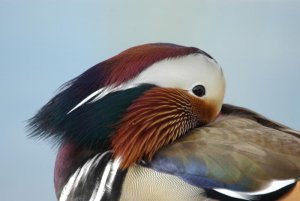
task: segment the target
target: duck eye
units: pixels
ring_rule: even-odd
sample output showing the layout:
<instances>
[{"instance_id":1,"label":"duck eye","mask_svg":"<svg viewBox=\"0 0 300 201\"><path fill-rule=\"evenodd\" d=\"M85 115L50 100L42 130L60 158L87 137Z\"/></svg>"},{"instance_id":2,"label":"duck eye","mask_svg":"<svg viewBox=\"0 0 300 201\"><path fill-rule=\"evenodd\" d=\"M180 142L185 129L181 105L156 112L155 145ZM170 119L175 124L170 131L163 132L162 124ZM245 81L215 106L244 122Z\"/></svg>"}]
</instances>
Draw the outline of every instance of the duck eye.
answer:
<instances>
[{"instance_id":1,"label":"duck eye","mask_svg":"<svg viewBox=\"0 0 300 201\"><path fill-rule=\"evenodd\" d=\"M196 96L200 97L204 96L206 91L205 92L205 87L202 85L197 85L193 87L192 91Z\"/></svg>"}]
</instances>

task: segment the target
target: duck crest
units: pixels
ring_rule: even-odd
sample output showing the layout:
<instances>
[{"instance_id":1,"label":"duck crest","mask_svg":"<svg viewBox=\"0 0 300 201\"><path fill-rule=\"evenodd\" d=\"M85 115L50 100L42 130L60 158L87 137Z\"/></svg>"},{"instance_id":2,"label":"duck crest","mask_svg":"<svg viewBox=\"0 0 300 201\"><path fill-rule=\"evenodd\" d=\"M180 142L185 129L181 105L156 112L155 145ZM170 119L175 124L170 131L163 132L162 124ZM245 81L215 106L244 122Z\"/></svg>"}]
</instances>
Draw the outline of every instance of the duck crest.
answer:
<instances>
[{"instance_id":1,"label":"duck crest","mask_svg":"<svg viewBox=\"0 0 300 201\"><path fill-rule=\"evenodd\" d=\"M54 138L58 142L73 140L79 146L84 145L93 146L111 135L122 116L131 103L145 92L153 87L153 85L145 84L129 89L109 93L100 100L93 101L93 99L89 100L88 104L85 104L73 111L73 109L81 102L92 94L102 89L110 88L116 87L131 80L145 69L155 63L164 59L177 57L197 53L203 53L211 58L208 54L194 47L187 47L165 43L154 43L134 47L124 51L119 54L92 67L82 74L66 83L60 88L60 92L49 101L46 105L42 107L34 117L29 120L29 128L33 136Z\"/></svg>"}]
</instances>

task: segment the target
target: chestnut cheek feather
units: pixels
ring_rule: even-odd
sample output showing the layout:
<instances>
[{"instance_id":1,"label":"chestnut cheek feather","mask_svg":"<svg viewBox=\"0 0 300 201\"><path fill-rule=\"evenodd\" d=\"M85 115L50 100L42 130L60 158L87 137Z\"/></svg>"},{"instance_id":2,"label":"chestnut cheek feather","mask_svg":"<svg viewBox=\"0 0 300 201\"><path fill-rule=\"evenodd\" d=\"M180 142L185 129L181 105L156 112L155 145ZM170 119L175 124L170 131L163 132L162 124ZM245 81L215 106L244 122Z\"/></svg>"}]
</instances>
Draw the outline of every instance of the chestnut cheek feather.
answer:
<instances>
[{"instance_id":1,"label":"chestnut cheek feather","mask_svg":"<svg viewBox=\"0 0 300 201\"><path fill-rule=\"evenodd\" d=\"M122 159L120 166L123 169L127 168L132 164L144 158L148 160L151 160L156 151L163 146L172 142L189 130L197 126L197 125L210 122L216 115L218 111L213 104L208 104L207 101L194 97L184 90L172 88L163 88L155 87L148 91L134 102L128 109L126 114L121 121L119 126L112 138L112 148L114 153L114 157L121 157Z\"/></svg>"},{"instance_id":2,"label":"chestnut cheek feather","mask_svg":"<svg viewBox=\"0 0 300 201\"><path fill-rule=\"evenodd\" d=\"M194 100L197 99L193 97L192 102L192 108L193 112L197 117L200 122L200 124L206 124L212 121L216 118L218 114L220 109L217 106L218 102L217 104L214 100L203 100L205 101Z\"/></svg>"}]
</instances>

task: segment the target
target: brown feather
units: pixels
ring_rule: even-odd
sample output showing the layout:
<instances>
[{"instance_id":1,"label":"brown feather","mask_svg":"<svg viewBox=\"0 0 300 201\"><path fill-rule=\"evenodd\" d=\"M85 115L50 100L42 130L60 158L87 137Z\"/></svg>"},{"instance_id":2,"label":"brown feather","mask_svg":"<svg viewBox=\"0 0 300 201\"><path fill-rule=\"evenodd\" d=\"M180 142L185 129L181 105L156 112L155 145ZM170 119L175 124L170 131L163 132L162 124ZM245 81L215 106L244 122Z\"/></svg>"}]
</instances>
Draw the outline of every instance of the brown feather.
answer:
<instances>
[{"instance_id":1,"label":"brown feather","mask_svg":"<svg viewBox=\"0 0 300 201\"><path fill-rule=\"evenodd\" d=\"M112 140L112 146L115 157L120 156L122 157L121 168L126 168L145 157L147 160L151 160L156 151L163 146L172 142L189 130L200 124L204 124L212 121L218 112L217 107L212 104L213 101L208 101L195 97L184 90L172 88L163 88L155 87L146 93L132 104L128 109L127 113L122 120L118 129Z\"/></svg>"},{"instance_id":2,"label":"brown feather","mask_svg":"<svg viewBox=\"0 0 300 201\"><path fill-rule=\"evenodd\" d=\"M256 113L246 109L230 105L223 105L220 116L214 122L202 127L193 129L184 136L172 144L159 150L154 159L154 163L156 158L172 158L173 165L180 164L188 169L190 163L197 164L201 167L205 166L208 172L202 173L201 168L193 174L205 174L203 176L230 186L238 185L246 191L256 191L264 189L272 180L281 180L294 179L299 180L300 176L300 145L299 132L267 119Z\"/></svg>"},{"instance_id":3,"label":"brown feather","mask_svg":"<svg viewBox=\"0 0 300 201\"><path fill-rule=\"evenodd\" d=\"M228 104L223 104L221 113L225 115L236 115L247 118L255 120L255 121L264 126L278 130L288 133L296 137L300 138L300 132L290 128L284 125L274 121L270 120L263 116L255 112L245 108L232 105Z\"/></svg>"}]
</instances>

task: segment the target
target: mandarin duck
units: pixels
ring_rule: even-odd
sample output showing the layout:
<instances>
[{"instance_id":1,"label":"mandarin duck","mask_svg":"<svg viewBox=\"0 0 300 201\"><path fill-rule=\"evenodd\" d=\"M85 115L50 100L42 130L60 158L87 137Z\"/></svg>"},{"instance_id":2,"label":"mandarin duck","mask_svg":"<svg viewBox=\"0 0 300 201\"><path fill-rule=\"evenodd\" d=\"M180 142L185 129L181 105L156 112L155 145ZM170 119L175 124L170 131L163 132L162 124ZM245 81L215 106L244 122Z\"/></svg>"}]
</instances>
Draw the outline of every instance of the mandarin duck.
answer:
<instances>
[{"instance_id":1,"label":"mandarin duck","mask_svg":"<svg viewBox=\"0 0 300 201\"><path fill-rule=\"evenodd\" d=\"M223 103L225 88L225 78L220 66L212 56L197 48L164 43L155 43L137 46L124 51L119 54L92 67L82 74L63 85L59 93L40 109L30 121L31 135L44 138L51 138L59 145L54 174L55 192L59 201L169 201L234 200L273 200L282 199L294 189L300 176L300 132L267 119L260 115L247 109Z\"/></svg>"}]
</instances>

